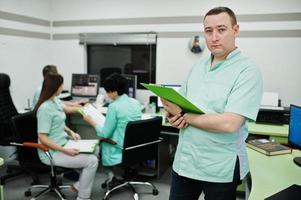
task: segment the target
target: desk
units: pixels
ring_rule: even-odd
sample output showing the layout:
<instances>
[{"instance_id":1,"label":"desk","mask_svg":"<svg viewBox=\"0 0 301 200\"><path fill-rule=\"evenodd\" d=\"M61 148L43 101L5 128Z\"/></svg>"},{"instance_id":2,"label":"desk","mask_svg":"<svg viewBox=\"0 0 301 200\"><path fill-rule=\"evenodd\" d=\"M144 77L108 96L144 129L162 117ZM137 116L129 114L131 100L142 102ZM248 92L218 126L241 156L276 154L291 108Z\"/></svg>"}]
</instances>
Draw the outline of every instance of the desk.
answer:
<instances>
[{"instance_id":1,"label":"desk","mask_svg":"<svg viewBox=\"0 0 301 200\"><path fill-rule=\"evenodd\" d=\"M249 158L251 177L252 175L252 186L250 195L248 200L261 200L274 194L288 187L293 184L301 185L301 167L297 166L293 161L293 158L297 156L301 156L301 151L297 150L293 150L292 154L279 155L275 156L267 156L249 148L247 148Z\"/></svg>"},{"instance_id":2,"label":"desk","mask_svg":"<svg viewBox=\"0 0 301 200\"><path fill-rule=\"evenodd\" d=\"M264 124L260 124L252 122L248 122L247 124L249 129L249 133L251 134L260 135L265 135L270 137L270 139L274 139L276 142L283 143L288 143L288 139L289 125L285 124L286 125L276 125Z\"/></svg>"}]
</instances>

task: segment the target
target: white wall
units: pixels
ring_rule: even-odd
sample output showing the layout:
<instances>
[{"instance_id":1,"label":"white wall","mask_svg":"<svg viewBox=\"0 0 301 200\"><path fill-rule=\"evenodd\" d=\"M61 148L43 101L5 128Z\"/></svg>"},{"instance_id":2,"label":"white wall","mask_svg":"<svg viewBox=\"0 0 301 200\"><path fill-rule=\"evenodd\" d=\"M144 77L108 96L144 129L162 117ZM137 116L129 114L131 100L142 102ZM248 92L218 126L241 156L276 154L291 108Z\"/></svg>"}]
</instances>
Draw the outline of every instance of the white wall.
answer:
<instances>
[{"instance_id":1,"label":"white wall","mask_svg":"<svg viewBox=\"0 0 301 200\"><path fill-rule=\"evenodd\" d=\"M240 0L227 1L197 0L178 1L172 0L158 1L125 0L119 2L108 0L29 0L0 0L0 10L39 18L57 21L62 20L101 19L176 16L202 16L211 8L215 6L229 6L238 14L257 14L301 12L301 4L300 0L268 0L264 1L256 0L247 2ZM86 66L85 49L78 44L78 40L51 40L33 39L21 37L4 36L0 34L0 71L9 73L12 79L12 89L14 101L19 108L26 106L25 99L30 98L37 85L42 81L41 68L47 64L56 64L65 78L65 88L69 90L71 79L71 74L85 72ZM249 56L260 66L263 73L265 90L279 92L285 106L292 103L301 105L301 94L297 88L301 83L301 79L296 76L301 73L301 69L298 65L298 52L301 52L301 38L258 38L246 37L237 39L237 44L244 53ZM179 84L185 79L190 67L201 56L190 53L188 49L189 38L159 38L157 46L157 82ZM108 32L129 32L152 31L163 32L202 31L202 24L201 23L185 24L163 24L129 25L93 26L61 27L52 27L49 32L55 33ZM280 22L241 22L241 30L286 30L301 29L301 21L284 21ZM0 20L0 26L25 30L33 30L47 33L47 28L39 26L24 24L6 20ZM144 91L140 91L137 95L141 101L147 101L149 93ZM204 54L208 53L207 49Z\"/></svg>"},{"instance_id":2,"label":"white wall","mask_svg":"<svg viewBox=\"0 0 301 200\"><path fill-rule=\"evenodd\" d=\"M34 92L38 85L41 84L42 78L42 67L46 64L52 63L51 62L50 40L21 37L9 36L0 34L0 71L8 74L11 79L11 88L12 97L17 108L22 109L27 106L27 98L32 98ZM28 0L24 1L16 0L0 0L0 10L3 11L19 14L46 20L50 18L50 5L48 0L41 1L39 0ZM18 29L28 31L35 31L49 33L51 29L48 27L22 23L6 20L0 20L0 27Z\"/></svg>"},{"instance_id":3,"label":"white wall","mask_svg":"<svg viewBox=\"0 0 301 200\"><path fill-rule=\"evenodd\" d=\"M217 6L229 6L238 14L256 14L301 12L301 2L297 0L284 1L282 0L270 0L266 1L256 0L247 2L239 0L231 1L212 1L208 0L200 1L196 0L180 1L169 0L163 1L156 0L152 1L128 0L118 5L114 1L104 0L100 1L96 0L85 1L77 0L52 0L52 20L100 19L123 18L148 17L177 16L192 16L203 15L211 8ZM297 53L301 51L301 38L239 38L237 41L238 46L244 53L252 58L260 67L262 71L264 79L264 90L278 92L284 105L289 105L290 103L301 104L301 94L297 88L301 83L301 79L296 76L301 73L301 69L298 65ZM157 83L169 83L180 84L185 79L190 67L200 56L191 54L188 49L189 38L158 38L157 49ZM202 30L201 20L199 24L164 24L113 26L90 26L68 27L53 27L53 33L107 32L164 31L198 31ZM284 30L301 29L301 21L282 22L245 22L241 23L241 30ZM77 45L78 41L69 41L70 46L66 45L62 50L61 45L54 47L56 52L67 52L73 48L82 48ZM137 95L141 101L147 101L149 93L139 91ZM75 58L78 54L65 58L65 61ZM77 65L80 63L73 63Z\"/></svg>"},{"instance_id":4,"label":"white wall","mask_svg":"<svg viewBox=\"0 0 301 200\"><path fill-rule=\"evenodd\" d=\"M264 0L266 1L255 0L251 1L235 0L230 1L226 0L188 0L184 1L180 0L154 0L150 1L132 0L115 1L109 0L52 0L52 20L59 20L81 19L106 18L119 18L142 17L152 17L175 16L188 16L203 15L210 9L217 6L228 6L237 14L252 14L275 13L296 12L300 12L300 0Z\"/></svg>"}]
</instances>

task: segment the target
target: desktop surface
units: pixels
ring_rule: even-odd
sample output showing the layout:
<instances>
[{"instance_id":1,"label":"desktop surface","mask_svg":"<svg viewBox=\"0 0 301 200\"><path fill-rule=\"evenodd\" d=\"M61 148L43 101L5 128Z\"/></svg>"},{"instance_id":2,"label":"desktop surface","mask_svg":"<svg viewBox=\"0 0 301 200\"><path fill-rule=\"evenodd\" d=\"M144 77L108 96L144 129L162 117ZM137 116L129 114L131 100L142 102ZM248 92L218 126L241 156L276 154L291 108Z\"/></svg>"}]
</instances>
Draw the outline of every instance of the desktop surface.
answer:
<instances>
[{"instance_id":1,"label":"desktop surface","mask_svg":"<svg viewBox=\"0 0 301 200\"><path fill-rule=\"evenodd\" d=\"M279 155L275 156L267 156L249 148L247 148L248 156L249 158L250 170L252 178L252 186L250 195L248 200L254 200L263 199L268 197L294 184L301 185L301 168L293 163L293 158L297 156L301 156L301 152L298 150L293 150L292 154Z\"/></svg>"}]
</instances>

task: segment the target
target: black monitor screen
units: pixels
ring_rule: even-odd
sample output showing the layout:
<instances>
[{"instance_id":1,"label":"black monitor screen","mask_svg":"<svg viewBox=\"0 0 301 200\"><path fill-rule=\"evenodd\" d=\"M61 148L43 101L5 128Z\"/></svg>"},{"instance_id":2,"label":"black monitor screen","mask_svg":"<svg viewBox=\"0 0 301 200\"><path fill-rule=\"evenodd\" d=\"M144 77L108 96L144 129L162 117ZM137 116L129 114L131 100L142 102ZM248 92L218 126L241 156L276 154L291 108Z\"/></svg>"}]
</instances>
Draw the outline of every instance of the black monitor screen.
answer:
<instances>
[{"instance_id":1,"label":"black monitor screen","mask_svg":"<svg viewBox=\"0 0 301 200\"><path fill-rule=\"evenodd\" d=\"M156 73L156 44L129 44L131 45L123 44L88 44L87 47L87 69L89 74L100 74L100 86L103 87L104 80L112 73L125 74L137 75L137 82L150 83L155 83ZM144 89L144 87L140 85L137 85L138 89Z\"/></svg>"},{"instance_id":2,"label":"black monitor screen","mask_svg":"<svg viewBox=\"0 0 301 200\"><path fill-rule=\"evenodd\" d=\"M95 97L98 95L99 87L99 77L98 75L82 74L72 74L72 79L71 94L72 96L85 97Z\"/></svg>"},{"instance_id":3,"label":"black monitor screen","mask_svg":"<svg viewBox=\"0 0 301 200\"><path fill-rule=\"evenodd\" d=\"M289 139L288 139L291 146L296 148L301 149L301 107L295 105L291 105L290 108L290 116L289 133Z\"/></svg>"},{"instance_id":4,"label":"black monitor screen","mask_svg":"<svg viewBox=\"0 0 301 200\"><path fill-rule=\"evenodd\" d=\"M124 76L127 81L127 92L126 92L129 97L135 98L136 96L137 80L137 75L126 74L122 74L123 78Z\"/></svg>"}]
</instances>

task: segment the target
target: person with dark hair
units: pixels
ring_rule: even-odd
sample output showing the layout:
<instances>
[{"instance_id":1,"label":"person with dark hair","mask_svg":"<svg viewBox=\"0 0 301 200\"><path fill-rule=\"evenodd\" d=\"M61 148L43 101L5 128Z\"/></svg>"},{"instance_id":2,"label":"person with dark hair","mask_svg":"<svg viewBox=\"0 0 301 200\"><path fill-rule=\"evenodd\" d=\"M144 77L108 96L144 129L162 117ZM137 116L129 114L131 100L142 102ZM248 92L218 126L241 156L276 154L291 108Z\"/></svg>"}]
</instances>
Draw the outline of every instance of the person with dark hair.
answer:
<instances>
[{"instance_id":1,"label":"person with dark hair","mask_svg":"<svg viewBox=\"0 0 301 200\"><path fill-rule=\"evenodd\" d=\"M119 147L122 147L124 142L124 136L126 127L129 121L141 120L141 105L137 100L130 97L125 93L127 87L127 83L125 78L118 74L113 74L107 78L104 83L104 88L109 98L113 100L109 105L107 110L105 122L103 126L97 125L95 121L88 115L84 116L84 120L90 124L94 127L98 136L106 139L111 140L117 143L116 145L112 145L108 143L104 142L101 143L101 151L102 165L106 167L106 172L108 176L108 183L112 180L116 180L116 173L114 173L113 166L122 163L122 149Z\"/></svg>"},{"instance_id":2,"label":"person with dark hair","mask_svg":"<svg viewBox=\"0 0 301 200\"><path fill-rule=\"evenodd\" d=\"M218 7L210 10L204 17L204 35L207 46L212 55L202 57L197 63L193 65L187 78L179 92L204 111L204 114L186 113L178 106L163 99L162 102L167 113L167 118L172 126L180 129L178 144L173 165L172 178L169 200L180 200L184 199L195 200L199 199L200 194L203 192L206 200L235 200L237 187L241 180L246 176L249 171L248 161L245 141L248 135L248 128L246 124L247 119L255 122L260 105L263 89L263 83L261 73L256 64L242 54L235 44L235 39L239 33L239 27L234 12L230 9L226 7Z\"/></svg>"},{"instance_id":3,"label":"person with dark hair","mask_svg":"<svg viewBox=\"0 0 301 200\"><path fill-rule=\"evenodd\" d=\"M34 109L37 117L38 137L38 141L49 148L50 153L56 166L66 167L67 168L82 169L79 180L73 186L78 193L77 200L88 200L90 197L94 179L98 165L98 147L93 154L80 154L78 149L66 148L64 146L68 141L69 139L76 140L80 139L79 135L66 126L65 122L66 116L63 110L63 108L57 97L63 89L63 77L59 74L48 74L43 81L42 91L39 99ZM39 150L38 152L40 160L45 164L50 165L49 160L43 151Z\"/></svg>"},{"instance_id":4,"label":"person with dark hair","mask_svg":"<svg viewBox=\"0 0 301 200\"><path fill-rule=\"evenodd\" d=\"M81 104L84 103L80 101L74 102L62 101L58 99L56 100L60 102L60 104L61 102L65 113L69 114L76 113L81 106L82 108ZM47 65L43 68L42 72L43 76L43 79L49 75L56 74L58 73L57 67L54 65ZM32 100L32 105L34 108L39 99L41 93L42 87L42 85L38 87L34 94L33 101Z\"/></svg>"},{"instance_id":5,"label":"person with dark hair","mask_svg":"<svg viewBox=\"0 0 301 200\"><path fill-rule=\"evenodd\" d=\"M46 76L50 74L56 74L58 73L57 68L55 65L46 65L43 69L42 71L43 77L44 80ZM41 93L42 87L42 85L40 85L35 92L33 98L32 103L32 105L34 108L39 99Z\"/></svg>"}]
</instances>

